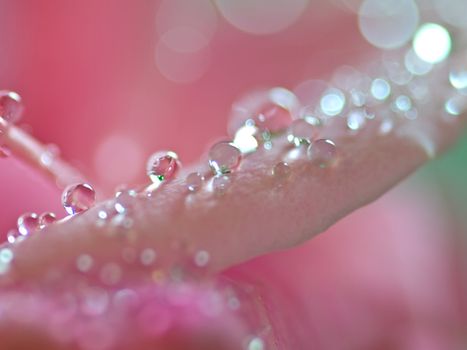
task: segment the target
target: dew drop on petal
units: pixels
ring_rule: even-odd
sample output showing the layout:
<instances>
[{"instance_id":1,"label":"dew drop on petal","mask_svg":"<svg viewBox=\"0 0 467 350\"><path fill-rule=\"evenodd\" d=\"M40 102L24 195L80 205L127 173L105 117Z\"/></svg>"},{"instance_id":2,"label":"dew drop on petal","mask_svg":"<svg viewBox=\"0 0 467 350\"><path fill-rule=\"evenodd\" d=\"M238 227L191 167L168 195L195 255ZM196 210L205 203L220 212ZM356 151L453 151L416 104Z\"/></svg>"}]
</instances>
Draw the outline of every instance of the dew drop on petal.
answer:
<instances>
[{"instance_id":1,"label":"dew drop on petal","mask_svg":"<svg viewBox=\"0 0 467 350\"><path fill-rule=\"evenodd\" d=\"M107 285L114 285L118 283L121 279L122 275L122 270L120 266L118 264L114 263L109 263L105 265L101 268L100 274L100 278L103 283Z\"/></svg>"},{"instance_id":2,"label":"dew drop on petal","mask_svg":"<svg viewBox=\"0 0 467 350\"><path fill-rule=\"evenodd\" d=\"M215 174L226 174L230 173L238 168L240 164L242 159L242 155L240 151L233 143L229 142L219 142L212 146L210 150L208 155L209 159L209 164L211 168Z\"/></svg>"},{"instance_id":3,"label":"dew drop on petal","mask_svg":"<svg viewBox=\"0 0 467 350\"><path fill-rule=\"evenodd\" d=\"M394 105L397 110L402 112L406 112L410 111L412 107L412 103L411 99L407 96L405 95L401 95L396 98Z\"/></svg>"},{"instance_id":4,"label":"dew drop on petal","mask_svg":"<svg viewBox=\"0 0 467 350\"><path fill-rule=\"evenodd\" d=\"M40 228L43 228L49 225L54 223L57 219L55 214L50 212L45 212L40 215L38 219Z\"/></svg>"},{"instance_id":5,"label":"dew drop on petal","mask_svg":"<svg viewBox=\"0 0 467 350\"><path fill-rule=\"evenodd\" d=\"M231 180L229 176L220 174L212 178L212 188L215 193L221 195L227 192L231 184Z\"/></svg>"},{"instance_id":6,"label":"dew drop on petal","mask_svg":"<svg viewBox=\"0 0 467 350\"><path fill-rule=\"evenodd\" d=\"M62 195L62 204L68 214L73 215L85 211L89 209L94 205L96 198L96 194L94 190L91 185L84 183L78 183L80 184L69 185L64 191Z\"/></svg>"},{"instance_id":7,"label":"dew drop on petal","mask_svg":"<svg viewBox=\"0 0 467 350\"><path fill-rule=\"evenodd\" d=\"M19 121L22 115L24 107L23 106L20 95L12 91L2 90L0 93L0 115L3 119L9 123L15 123Z\"/></svg>"},{"instance_id":8,"label":"dew drop on petal","mask_svg":"<svg viewBox=\"0 0 467 350\"><path fill-rule=\"evenodd\" d=\"M205 179L203 175L201 173L197 172L192 172L194 173L189 174L186 179L186 183L187 189L191 192L195 192L199 191L202 187Z\"/></svg>"},{"instance_id":9,"label":"dew drop on petal","mask_svg":"<svg viewBox=\"0 0 467 350\"><path fill-rule=\"evenodd\" d=\"M26 236L29 235L38 229L39 227L38 215L35 213L25 213L18 218L17 223L17 227L19 232L22 236Z\"/></svg>"},{"instance_id":10,"label":"dew drop on petal","mask_svg":"<svg viewBox=\"0 0 467 350\"><path fill-rule=\"evenodd\" d=\"M158 152L153 154L148 160L146 170L147 170L147 174L153 183L159 183L165 181L169 181L175 178L181 166L176 153L171 151L165 152Z\"/></svg>"},{"instance_id":11,"label":"dew drop on petal","mask_svg":"<svg viewBox=\"0 0 467 350\"><path fill-rule=\"evenodd\" d=\"M132 204L137 196L137 194L136 190L130 189L128 190L123 190L119 191L116 193L116 197L114 205L115 210L120 214L126 213L131 207Z\"/></svg>"},{"instance_id":12,"label":"dew drop on petal","mask_svg":"<svg viewBox=\"0 0 467 350\"><path fill-rule=\"evenodd\" d=\"M241 126L249 125L258 128L260 133L266 131L274 134L287 129L300 108L300 102L294 93L282 87L276 87L268 90L264 90L254 91L244 96L236 102L233 105L228 128L229 135L234 136Z\"/></svg>"},{"instance_id":13,"label":"dew drop on petal","mask_svg":"<svg viewBox=\"0 0 467 350\"><path fill-rule=\"evenodd\" d=\"M279 162L273 167L272 171L272 175L278 179L280 180L284 180L288 178L290 176L291 172L291 168L288 163L284 162Z\"/></svg>"},{"instance_id":14,"label":"dew drop on petal","mask_svg":"<svg viewBox=\"0 0 467 350\"><path fill-rule=\"evenodd\" d=\"M310 144L317 135L318 130L316 125L312 124L306 119L298 119L293 122L289 128L288 133L288 141L298 147L303 144ZM310 121L312 120L310 116Z\"/></svg>"},{"instance_id":15,"label":"dew drop on petal","mask_svg":"<svg viewBox=\"0 0 467 350\"><path fill-rule=\"evenodd\" d=\"M308 151L308 158L315 164L322 168L327 167L331 165L336 161L337 155L337 150L336 146L334 142L328 139L320 139L315 141L309 146Z\"/></svg>"},{"instance_id":16,"label":"dew drop on petal","mask_svg":"<svg viewBox=\"0 0 467 350\"><path fill-rule=\"evenodd\" d=\"M361 129L365 126L366 122L366 115L364 111L362 110L353 110L348 114L347 119L347 128L353 131L357 131Z\"/></svg>"}]
</instances>

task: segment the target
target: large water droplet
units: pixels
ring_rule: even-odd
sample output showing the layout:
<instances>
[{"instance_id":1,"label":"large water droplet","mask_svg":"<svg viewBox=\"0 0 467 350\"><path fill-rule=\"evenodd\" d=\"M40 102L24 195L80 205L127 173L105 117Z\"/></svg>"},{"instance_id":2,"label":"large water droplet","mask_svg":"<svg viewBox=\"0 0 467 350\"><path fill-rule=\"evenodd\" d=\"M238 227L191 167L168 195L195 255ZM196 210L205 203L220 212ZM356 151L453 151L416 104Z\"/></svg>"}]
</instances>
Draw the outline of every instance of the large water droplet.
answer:
<instances>
[{"instance_id":1,"label":"large water droplet","mask_svg":"<svg viewBox=\"0 0 467 350\"><path fill-rule=\"evenodd\" d=\"M79 213L85 211L89 209L94 205L96 198L95 190L93 189L91 185L85 183L81 183L68 186L64 191L62 195L62 204L67 212L67 213L71 215Z\"/></svg>"},{"instance_id":2,"label":"large water droplet","mask_svg":"<svg viewBox=\"0 0 467 350\"><path fill-rule=\"evenodd\" d=\"M266 131L274 134L284 130L289 126L293 118L298 112L300 108L300 102L294 93L284 88L278 87L268 90L262 90L253 92L243 97L233 105L228 129L229 135L233 136L242 126L249 125L257 127L260 133Z\"/></svg>"},{"instance_id":3,"label":"large water droplet","mask_svg":"<svg viewBox=\"0 0 467 350\"><path fill-rule=\"evenodd\" d=\"M17 227L19 232L22 236L26 236L29 235L38 229L39 227L38 215L35 213L25 213L18 218L17 223Z\"/></svg>"},{"instance_id":4,"label":"large water droplet","mask_svg":"<svg viewBox=\"0 0 467 350\"><path fill-rule=\"evenodd\" d=\"M189 174L186 179L186 185L189 191L191 192L195 192L199 191L202 187L205 179L203 175L202 174L198 172L194 172L194 173Z\"/></svg>"},{"instance_id":5,"label":"large water droplet","mask_svg":"<svg viewBox=\"0 0 467 350\"><path fill-rule=\"evenodd\" d=\"M18 122L21 117L24 108L21 99L20 95L12 91L2 90L0 93L0 116L4 119L9 123L14 123Z\"/></svg>"},{"instance_id":6,"label":"large water droplet","mask_svg":"<svg viewBox=\"0 0 467 350\"><path fill-rule=\"evenodd\" d=\"M308 120L312 121L313 119L298 119L293 122L289 128L288 135L288 141L298 147L303 144L310 144L317 135L318 131L318 125L315 125L308 121ZM314 119L318 122L319 119Z\"/></svg>"},{"instance_id":7,"label":"large water droplet","mask_svg":"<svg viewBox=\"0 0 467 350\"><path fill-rule=\"evenodd\" d=\"M147 174L153 183L159 183L165 181L169 181L175 178L181 166L176 153L171 151L165 152L158 152L152 155L149 159L147 163Z\"/></svg>"},{"instance_id":8,"label":"large water droplet","mask_svg":"<svg viewBox=\"0 0 467 350\"><path fill-rule=\"evenodd\" d=\"M41 229L49 225L54 223L57 219L55 214L50 212L45 212L40 215L38 219L39 223L39 225Z\"/></svg>"},{"instance_id":9,"label":"large water droplet","mask_svg":"<svg viewBox=\"0 0 467 350\"><path fill-rule=\"evenodd\" d=\"M229 142L219 142L212 146L209 152L209 164L211 168L215 174L226 174L230 173L239 167L242 159L242 155L240 151L233 143Z\"/></svg>"},{"instance_id":10,"label":"large water droplet","mask_svg":"<svg viewBox=\"0 0 467 350\"><path fill-rule=\"evenodd\" d=\"M308 151L308 158L315 164L322 168L324 168L333 165L337 158L337 150L336 146L334 142L328 139L320 139L315 141L309 146Z\"/></svg>"}]
</instances>

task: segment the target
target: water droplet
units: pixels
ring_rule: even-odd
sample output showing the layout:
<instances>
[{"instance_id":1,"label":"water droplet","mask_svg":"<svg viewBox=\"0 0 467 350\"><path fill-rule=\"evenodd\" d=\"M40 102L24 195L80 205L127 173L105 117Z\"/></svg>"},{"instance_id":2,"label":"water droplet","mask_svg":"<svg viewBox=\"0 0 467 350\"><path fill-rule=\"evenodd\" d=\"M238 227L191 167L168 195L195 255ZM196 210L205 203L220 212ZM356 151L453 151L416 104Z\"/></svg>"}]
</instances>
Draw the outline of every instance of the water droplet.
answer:
<instances>
[{"instance_id":1,"label":"water droplet","mask_svg":"<svg viewBox=\"0 0 467 350\"><path fill-rule=\"evenodd\" d=\"M350 130L355 131L357 131L361 129L365 126L366 122L366 113L362 110L352 110L347 117L347 126Z\"/></svg>"},{"instance_id":2,"label":"water droplet","mask_svg":"<svg viewBox=\"0 0 467 350\"><path fill-rule=\"evenodd\" d=\"M451 85L455 88L459 90L467 89L467 69L455 69L450 72L449 78Z\"/></svg>"},{"instance_id":3,"label":"water droplet","mask_svg":"<svg viewBox=\"0 0 467 350\"><path fill-rule=\"evenodd\" d=\"M328 139L320 139L315 141L309 146L308 151L308 158L315 164L322 168L324 168L333 165L337 158L337 150L336 146L334 142Z\"/></svg>"},{"instance_id":4,"label":"water droplet","mask_svg":"<svg viewBox=\"0 0 467 350\"><path fill-rule=\"evenodd\" d=\"M137 196L137 191L132 189L128 190L122 190L117 192L114 207L116 211L120 214L126 213L131 207L132 204Z\"/></svg>"},{"instance_id":5,"label":"water droplet","mask_svg":"<svg viewBox=\"0 0 467 350\"><path fill-rule=\"evenodd\" d=\"M318 131L317 126L312 124L313 123L308 122L308 119L298 119L293 122L289 128L288 133L288 141L294 144L297 148L303 144L310 144L317 135ZM309 120L313 120L310 116Z\"/></svg>"},{"instance_id":6,"label":"water droplet","mask_svg":"<svg viewBox=\"0 0 467 350\"><path fill-rule=\"evenodd\" d=\"M40 161L43 166L50 167L54 161L59 155L60 153L59 147L53 144L49 144L51 145L47 145L45 150L44 150L40 156Z\"/></svg>"},{"instance_id":7,"label":"water droplet","mask_svg":"<svg viewBox=\"0 0 467 350\"><path fill-rule=\"evenodd\" d=\"M38 215L35 213L25 213L19 217L17 221L17 225L19 233L23 236L25 236L29 235L38 229L39 227Z\"/></svg>"},{"instance_id":8,"label":"water droplet","mask_svg":"<svg viewBox=\"0 0 467 350\"><path fill-rule=\"evenodd\" d=\"M202 174L198 172L194 172L194 173L189 174L186 179L186 185L189 191L191 192L195 192L199 191L202 187L205 179L203 175Z\"/></svg>"},{"instance_id":9,"label":"water droplet","mask_svg":"<svg viewBox=\"0 0 467 350\"><path fill-rule=\"evenodd\" d=\"M405 56L405 66L408 71L413 74L418 75L423 75L427 74L432 70L433 66L434 65L421 59L416 54L412 48L411 50L409 50Z\"/></svg>"},{"instance_id":10,"label":"water droplet","mask_svg":"<svg viewBox=\"0 0 467 350\"><path fill-rule=\"evenodd\" d=\"M214 192L220 195L221 195L227 192L231 184L231 180L229 176L220 174L212 178L212 188Z\"/></svg>"},{"instance_id":11,"label":"water droplet","mask_svg":"<svg viewBox=\"0 0 467 350\"><path fill-rule=\"evenodd\" d=\"M379 129L380 134L385 135L389 134L394 128L394 122L392 119L388 118L387 118L382 121L382 122Z\"/></svg>"},{"instance_id":12,"label":"water droplet","mask_svg":"<svg viewBox=\"0 0 467 350\"><path fill-rule=\"evenodd\" d=\"M175 178L181 166L181 164L178 159L178 156L175 152L169 151L165 152L158 152L152 155L149 159L147 163L147 174L153 183L160 183L164 181L169 181Z\"/></svg>"},{"instance_id":13,"label":"water droplet","mask_svg":"<svg viewBox=\"0 0 467 350\"><path fill-rule=\"evenodd\" d=\"M289 126L294 116L298 111L300 107L300 103L294 93L284 88L276 87L269 90L265 90L255 91L245 96L233 105L232 112L229 124L229 135L234 135L241 127L249 124L258 128L260 133L266 131L274 134L284 130Z\"/></svg>"},{"instance_id":14,"label":"water droplet","mask_svg":"<svg viewBox=\"0 0 467 350\"><path fill-rule=\"evenodd\" d=\"M7 158L11 156L11 149L6 145L1 145L0 148L0 158Z\"/></svg>"},{"instance_id":15,"label":"water droplet","mask_svg":"<svg viewBox=\"0 0 467 350\"><path fill-rule=\"evenodd\" d=\"M204 267L208 264L210 259L210 254L206 251L203 250L199 251L195 254L194 261L197 267Z\"/></svg>"},{"instance_id":16,"label":"water droplet","mask_svg":"<svg viewBox=\"0 0 467 350\"><path fill-rule=\"evenodd\" d=\"M90 271L93 266L94 262L93 258L89 255L87 254L83 254L79 256L76 261L76 266L79 271L84 273Z\"/></svg>"},{"instance_id":17,"label":"water droplet","mask_svg":"<svg viewBox=\"0 0 467 350\"><path fill-rule=\"evenodd\" d=\"M4 274L9 271L11 263L14 257L14 254L12 250L8 248L4 248L0 250L0 274Z\"/></svg>"},{"instance_id":18,"label":"water droplet","mask_svg":"<svg viewBox=\"0 0 467 350\"><path fill-rule=\"evenodd\" d=\"M249 341L248 346L248 350L263 350L265 349L265 345L263 340L262 339L258 337L255 337Z\"/></svg>"},{"instance_id":19,"label":"water droplet","mask_svg":"<svg viewBox=\"0 0 467 350\"><path fill-rule=\"evenodd\" d=\"M215 174L226 174L230 173L239 167L242 157L240 150L231 143L229 142L220 142L211 147L209 154L209 164L211 168Z\"/></svg>"},{"instance_id":20,"label":"water droplet","mask_svg":"<svg viewBox=\"0 0 467 350\"><path fill-rule=\"evenodd\" d=\"M286 179L290 176L291 172L291 169L288 163L284 162L279 162L273 167L272 171L272 175L280 180L282 180Z\"/></svg>"},{"instance_id":21,"label":"water droplet","mask_svg":"<svg viewBox=\"0 0 467 350\"><path fill-rule=\"evenodd\" d=\"M17 240L20 234L19 233L16 229L11 229L13 230L9 230L6 237L8 242L11 244L15 243Z\"/></svg>"},{"instance_id":22,"label":"water droplet","mask_svg":"<svg viewBox=\"0 0 467 350\"><path fill-rule=\"evenodd\" d=\"M3 119L9 123L14 123L18 122L21 117L24 108L21 99L20 95L15 92L11 91L2 90L0 93L0 115Z\"/></svg>"},{"instance_id":23,"label":"water droplet","mask_svg":"<svg viewBox=\"0 0 467 350\"><path fill-rule=\"evenodd\" d=\"M323 113L329 116L336 116L341 113L345 106L346 100L344 95L339 89L331 88L326 91L322 97L320 102L320 106Z\"/></svg>"},{"instance_id":24,"label":"water droplet","mask_svg":"<svg viewBox=\"0 0 467 350\"><path fill-rule=\"evenodd\" d=\"M68 214L73 215L87 210L91 208L94 204L96 199L96 195L94 190L91 185L85 183L81 183L68 186L64 191L62 195L62 204Z\"/></svg>"},{"instance_id":25,"label":"water droplet","mask_svg":"<svg viewBox=\"0 0 467 350\"><path fill-rule=\"evenodd\" d=\"M41 229L55 222L56 222L57 219L55 214L50 212L46 212L42 214L38 217L39 225Z\"/></svg>"},{"instance_id":26,"label":"water droplet","mask_svg":"<svg viewBox=\"0 0 467 350\"><path fill-rule=\"evenodd\" d=\"M386 80L378 78L373 81L371 87L371 93L374 98L378 100L383 101L387 99L390 96L391 92L391 87L389 83Z\"/></svg>"},{"instance_id":27,"label":"water droplet","mask_svg":"<svg viewBox=\"0 0 467 350\"><path fill-rule=\"evenodd\" d=\"M141 252L140 257L141 264L145 266L149 266L153 264L155 261L157 256L156 252L152 249L150 248L146 248Z\"/></svg>"}]
</instances>

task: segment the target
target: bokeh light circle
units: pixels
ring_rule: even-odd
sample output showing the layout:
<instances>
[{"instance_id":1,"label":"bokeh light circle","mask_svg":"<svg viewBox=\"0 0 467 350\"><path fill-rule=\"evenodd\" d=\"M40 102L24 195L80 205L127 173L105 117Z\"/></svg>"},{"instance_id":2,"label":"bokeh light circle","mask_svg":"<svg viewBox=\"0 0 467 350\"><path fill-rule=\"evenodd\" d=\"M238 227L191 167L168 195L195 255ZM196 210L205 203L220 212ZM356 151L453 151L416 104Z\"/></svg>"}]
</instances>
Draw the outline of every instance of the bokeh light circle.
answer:
<instances>
[{"instance_id":1,"label":"bokeh light circle","mask_svg":"<svg viewBox=\"0 0 467 350\"><path fill-rule=\"evenodd\" d=\"M419 11L417 6L413 0L365 0L362 4L359 11L359 24L360 30L365 39L373 45L379 48L386 49L391 49L398 48L409 42L418 26L419 20Z\"/></svg>"},{"instance_id":2,"label":"bokeh light circle","mask_svg":"<svg viewBox=\"0 0 467 350\"><path fill-rule=\"evenodd\" d=\"M238 29L245 32L253 34L262 35L276 33L285 29L297 21L301 14L305 11L309 4L309 0L214 0L220 12L228 22Z\"/></svg>"},{"instance_id":3,"label":"bokeh light circle","mask_svg":"<svg viewBox=\"0 0 467 350\"><path fill-rule=\"evenodd\" d=\"M413 48L417 56L424 61L430 63L438 63L444 61L450 54L452 46L452 40L450 34L445 28L438 24L432 23L427 23L420 27L415 36L413 43Z\"/></svg>"}]
</instances>

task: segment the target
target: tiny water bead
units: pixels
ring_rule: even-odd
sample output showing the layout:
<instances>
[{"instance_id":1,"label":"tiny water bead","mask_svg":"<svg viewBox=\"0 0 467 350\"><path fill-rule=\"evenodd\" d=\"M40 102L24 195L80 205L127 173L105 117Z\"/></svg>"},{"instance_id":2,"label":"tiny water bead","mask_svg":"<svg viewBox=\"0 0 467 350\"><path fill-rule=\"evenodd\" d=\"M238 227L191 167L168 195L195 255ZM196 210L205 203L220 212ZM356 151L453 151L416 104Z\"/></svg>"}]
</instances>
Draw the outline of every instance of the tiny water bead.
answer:
<instances>
[{"instance_id":1,"label":"tiny water bead","mask_svg":"<svg viewBox=\"0 0 467 350\"><path fill-rule=\"evenodd\" d=\"M313 142L309 147L307 153L310 160L315 164L322 168L325 168L334 164L337 158L337 149L335 144L332 140L326 139L320 139Z\"/></svg>"},{"instance_id":2,"label":"tiny water bead","mask_svg":"<svg viewBox=\"0 0 467 350\"><path fill-rule=\"evenodd\" d=\"M186 184L188 191L192 192L196 192L199 191L202 187L205 180L204 176L201 173L197 172L193 172L188 175L186 179Z\"/></svg>"},{"instance_id":3,"label":"tiny water bead","mask_svg":"<svg viewBox=\"0 0 467 350\"><path fill-rule=\"evenodd\" d=\"M277 178L281 180L287 179L290 176L291 172L291 168L289 164L285 162L279 162L273 167L272 171L272 175Z\"/></svg>"},{"instance_id":4,"label":"tiny water bead","mask_svg":"<svg viewBox=\"0 0 467 350\"><path fill-rule=\"evenodd\" d=\"M38 219L39 225L41 229L49 225L54 223L57 219L55 214L50 212L45 212L40 215Z\"/></svg>"},{"instance_id":5,"label":"tiny water bead","mask_svg":"<svg viewBox=\"0 0 467 350\"><path fill-rule=\"evenodd\" d=\"M117 212L117 213L122 214L126 213L131 207L132 204L137 196L137 191L132 189L128 189L130 190L125 190L117 191L116 196L114 207Z\"/></svg>"},{"instance_id":6,"label":"tiny water bead","mask_svg":"<svg viewBox=\"0 0 467 350\"><path fill-rule=\"evenodd\" d=\"M215 174L226 174L230 173L238 168L241 162L242 158L241 152L233 143L229 142L219 142L214 145L211 148L208 155L209 159L209 164L211 168Z\"/></svg>"},{"instance_id":7,"label":"tiny water bead","mask_svg":"<svg viewBox=\"0 0 467 350\"><path fill-rule=\"evenodd\" d=\"M175 178L181 166L181 164L176 153L171 151L165 152L158 152L153 154L149 159L147 163L147 174L153 183L160 183L164 181L169 181Z\"/></svg>"},{"instance_id":8,"label":"tiny water bead","mask_svg":"<svg viewBox=\"0 0 467 350\"><path fill-rule=\"evenodd\" d=\"M346 99L344 94L339 89L331 88L325 92L321 99L320 104L321 110L325 115L330 116L336 116L340 114L344 108L346 103Z\"/></svg>"},{"instance_id":9,"label":"tiny water bead","mask_svg":"<svg viewBox=\"0 0 467 350\"><path fill-rule=\"evenodd\" d=\"M91 185L84 183L78 183L80 184L69 185L64 191L62 195L62 204L68 214L73 215L85 211L89 209L95 204L96 196L95 191Z\"/></svg>"},{"instance_id":10,"label":"tiny water bead","mask_svg":"<svg viewBox=\"0 0 467 350\"><path fill-rule=\"evenodd\" d=\"M225 194L228 190L231 184L231 180L229 176L227 175L220 174L212 178L212 188L215 193L221 195Z\"/></svg>"},{"instance_id":11,"label":"tiny water bead","mask_svg":"<svg viewBox=\"0 0 467 350\"><path fill-rule=\"evenodd\" d=\"M24 107L23 106L20 95L13 91L1 90L0 93L0 115L6 122L14 124L19 121L22 115Z\"/></svg>"},{"instance_id":12,"label":"tiny water bead","mask_svg":"<svg viewBox=\"0 0 467 350\"><path fill-rule=\"evenodd\" d=\"M298 119L293 122L289 128L287 138L289 142L293 144L297 147L301 146L303 144L310 144L317 135L318 131L316 124L311 124L314 119L308 118L310 119Z\"/></svg>"},{"instance_id":13,"label":"tiny water bead","mask_svg":"<svg viewBox=\"0 0 467 350\"><path fill-rule=\"evenodd\" d=\"M18 218L17 223L18 232L23 236L25 236L29 235L35 231L39 229L39 219L37 214L35 213L25 213Z\"/></svg>"},{"instance_id":14,"label":"tiny water bead","mask_svg":"<svg viewBox=\"0 0 467 350\"><path fill-rule=\"evenodd\" d=\"M9 230L6 236L8 243L12 244L15 243L20 235L20 233L15 229L11 229L13 230Z\"/></svg>"},{"instance_id":15,"label":"tiny water bead","mask_svg":"<svg viewBox=\"0 0 467 350\"><path fill-rule=\"evenodd\" d=\"M76 260L76 267L79 271L84 273L90 271L94 264L94 260L90 255L86 254L81 254Z\"/></svg>"},{"instance_id":16,"label":"tiny water bead","mask_svg":"<svg viewBox=\"0 0 467 350\"><path fill-rule=\"evenodd\" d=\"M367 118L366 113L362 110L353 110L348 114L347 119L347 127L352 131L357 131L361 129L365 126Z\"/></svg>"}]
</instances>

